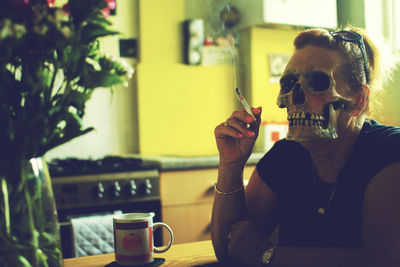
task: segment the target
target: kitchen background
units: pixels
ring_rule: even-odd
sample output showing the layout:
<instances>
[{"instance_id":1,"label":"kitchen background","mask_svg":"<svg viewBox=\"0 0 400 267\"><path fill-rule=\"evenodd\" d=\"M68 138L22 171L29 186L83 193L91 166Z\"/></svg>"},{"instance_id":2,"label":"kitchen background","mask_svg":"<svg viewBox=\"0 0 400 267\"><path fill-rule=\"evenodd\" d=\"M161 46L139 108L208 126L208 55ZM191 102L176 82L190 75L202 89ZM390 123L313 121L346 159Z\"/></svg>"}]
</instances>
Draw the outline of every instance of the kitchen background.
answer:
<instances>
[{"instance_id":1,"label":"kitchen background","mask_svg":"<svg viewBox=\"0 0 400 267\"><path fill-rule=\"evenodd\" d=\"M194 156L217 154L213 133L214 127L228 116L238 106L234 93L235 79L252 106L263 106L263 122L279 125L286 122L284 110L278 108L275 103L279 87L276 78L285 61L292 51L292 41L297 32L304 28L299 26L288 27L281 24L296 24L304 22L314 26L332 25L331 18L337 14L338 25L349 23L366 28L370 32L384 37L393 48L397 49L396 21L397 1L345 0L304 1L290 0L175 0L171 1L157 0L117 0L116 12L111 18L115 29L121 31L120 35L103 40L102 46L110 53L119 56L121 38L136 41L136 46L131 46L133 57L124 57L135 69L135 74L127 87L116 88L111 94L108 90L96 91L88 105L85 126L94 126L96 130L48 153L47 159L65 157L96 158L112 154L124 154ZM231 34L239 44L233 52L238 54L235 69L227 47L221 49L210 47L202 55L209 60L199 65L184 64L184 49L183 22L189 19L202 19L204 23L204 36L216 39ZM397 70L392 81L388 86L383 100L384 108L374 117L385 123L400 125L400 119L397 101L400 97L397 82L400 77ZM220 18L221 9L235 8L242 20L232 28L226 28ZM255 150L265 150L266 143L260 137ZM263 17L262 11L264 7L270 14ZM297 8L300 2L302 8ZM307 21L310 17L315 19Z\"/></svg>"},{"instance_id":2,"label":"kitchen background","mask_svg":"<svg viewBox=\"0 0 400 267\"><path fill-rule=\"evenodd\" d=\"M96 90L87 106L84 127L92 126L97 129L49 152L45 157L53 163L50 170L60 223L64 257L82 256L77 240L84 238L78 233L86 233L87 240L93 240L96 235L103 236L103 232L95 233L88 230L104 228L91 227L91 223L104 225L112 230L111 217L113 212L153 211L156 215L155 220L167 223L175 232L175 243L189 242L210 239L210 222L214 188L217 177L218 156L213 134L214 128L240 106L233 91L237 85L245 95L250 105L263 107L261 134L243 175L246 184L257 161L276 139L284 137L286 127L286 111L277 107L276 98L279 91L279 76L293 50L293 38L305 25L331 28L348 23L365 28L372 34L387 40L391 59L395 59L400 43L397 17L400 12L399 1L393 0L228 0L117 0L115 14L110 17L114 28L120 31L120 35L103 39L101 46L114 56L121 56L135 68L134 76L127 86L108 90ZM400 70L396 67L392 81L387 84L382 107L375 117L381 122L400 126L399 89ZM111 230L107 240L111 240L106 250L99 250L95 253L113 252ZM159 233L156 237L157 245L168 240ZM85 253L92 254L96 246L90 247ZM101 214L101 218L92 218L93 214Z\"/></svg>"}]
</instances>

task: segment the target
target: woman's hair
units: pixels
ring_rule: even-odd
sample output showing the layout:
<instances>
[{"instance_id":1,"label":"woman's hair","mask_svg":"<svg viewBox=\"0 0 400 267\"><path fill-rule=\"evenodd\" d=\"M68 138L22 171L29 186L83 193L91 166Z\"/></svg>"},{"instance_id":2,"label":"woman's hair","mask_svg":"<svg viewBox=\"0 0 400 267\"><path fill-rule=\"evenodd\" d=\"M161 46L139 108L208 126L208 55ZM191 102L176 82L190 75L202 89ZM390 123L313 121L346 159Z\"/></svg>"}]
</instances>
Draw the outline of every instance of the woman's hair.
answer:
<instances>
[{"instance_id":1,"label":"woman's hair","mask_svg":"<svg viewBox=\"0 0 400 267\"><path fill-rule=\"evenodd\" d=\"M364 68L364 62L361 50L357 43L350 42L335 38L330 34L328 30L322 29L309 29L298 34L294 41L294 45L296 49L300 49L307 45L312 45L334 50L341 52L346 61L342 70L349 84L351 89L354 93L358 92L363 84L366 84L366 74ZM375 43L374 44L363 29L351 26L348 26L337 31L346 30L356 32L363 36L367 59L367 65L369 69L369 79L368 86L370 90L370 96L365 112L370 115L379 103L376 94L382 87L384 78L390 77L390 72L384 70L382 63L380 51Z\"/></svg>"}]
</instances>

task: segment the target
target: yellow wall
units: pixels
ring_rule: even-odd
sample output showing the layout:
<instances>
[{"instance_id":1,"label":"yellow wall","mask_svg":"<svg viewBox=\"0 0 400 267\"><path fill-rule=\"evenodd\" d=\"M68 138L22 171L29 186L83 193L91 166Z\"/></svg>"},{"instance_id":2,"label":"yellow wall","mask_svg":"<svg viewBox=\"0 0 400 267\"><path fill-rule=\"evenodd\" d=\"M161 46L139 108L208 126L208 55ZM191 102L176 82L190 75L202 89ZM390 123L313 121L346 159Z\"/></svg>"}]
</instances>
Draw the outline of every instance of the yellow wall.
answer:
<instances>
[{"instance_id":1,"label":"yellow wall","mask_svg":"<svg viewBox=\"0 0 400 267\"><path fill-rule=\"evenodd\" d=\"M196 155L211 155L217 153L213 133L214 127L226 118L234 108L233 90L229 89L233 87L231 76L231 66L190 67L180 64L148 64L142 63L138 65L139 111L139 130L140 154Z\"/></svg>"},{"instance_id":2,"label":"yellow wall","mask_svg":"<svg viewBox=\"0 0 400 267\"><path fill-rule=\"evenodd\" d=\"M140 62L137 67L138 109L139 119L139 153L144 154L179 155L215 155L217 152L213 134L214 127L226 118L234 110L233 70L231 65L204 66L189 66L182 63L182 23L185 19L184 0L175 0L173 6L170 1L160 0L149 1L141 0L139 4L140 22L139 30L140 36L139 40Z\"/></svg>"},{"instance_id":3,"label":"yellow wall","mask_svg":"<svg viewBox=\"0 0 400 267\"><path fill-rule=\"evenodd\" d=\"M164 1L166 0L139 0L139 60L143 63L152 63L156 64L165 63L179 63L182 49L182 33L180 25L184 19L184 8L185 10L184 0Z\"/></svg>"}]
</instances>

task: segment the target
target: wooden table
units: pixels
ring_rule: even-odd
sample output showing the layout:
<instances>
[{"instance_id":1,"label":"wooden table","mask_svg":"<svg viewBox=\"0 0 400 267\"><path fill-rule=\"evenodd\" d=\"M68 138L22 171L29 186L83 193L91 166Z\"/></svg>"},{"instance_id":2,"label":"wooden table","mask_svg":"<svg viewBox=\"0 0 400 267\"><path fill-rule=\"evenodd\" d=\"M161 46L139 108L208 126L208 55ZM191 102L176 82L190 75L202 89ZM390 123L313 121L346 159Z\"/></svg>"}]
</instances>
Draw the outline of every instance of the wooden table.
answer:
<instances>
[{"instance_id":1,"label":"wooden table","mask_svg":"<svg viewBox=\"0 0 400 267\"><path fill-rule=\"evenodd\" d=\"M173 245L167 252L159 254L160 253L154 254L155 256L165 258L165 262L159 266L161 267L174 266L218 266L216 259L210 239L206 241L202 241L190 243L186 243ZM103 267L107 264L115 261L114 253L108 254L98 255L64 259L64 267Z\"/></svg>"}]
</instances>

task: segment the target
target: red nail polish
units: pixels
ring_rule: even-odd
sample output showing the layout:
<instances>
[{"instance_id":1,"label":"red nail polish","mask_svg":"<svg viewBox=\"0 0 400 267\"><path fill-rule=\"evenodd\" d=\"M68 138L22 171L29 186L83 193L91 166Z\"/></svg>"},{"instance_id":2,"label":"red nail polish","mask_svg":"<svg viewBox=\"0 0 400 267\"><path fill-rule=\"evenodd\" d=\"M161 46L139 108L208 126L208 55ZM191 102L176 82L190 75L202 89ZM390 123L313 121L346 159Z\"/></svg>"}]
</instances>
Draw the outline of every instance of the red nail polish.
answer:
<instances>
[{"instance_id":1,"label":"red nail polish","mask_svg":"<svg viewBox=\"0 0 400 267\"><path fill-rule=\"evenodd\" d=\"M248 131L247 134L252 137L253 136L255 135L254 132L250 131Z\"/></svg>"},{"instance_id":2,"label":"red nail polish","mask_svg":"<svg viewBox=\"0 0 400 267\"><path fill-rule=\"evenodd\" d=\"M249 123L253 121L253 118L251 116L247 116L249 117L246 117L246 121Z\"/></svg>"},{"instance_id":3,"label":"red nail polish","mask_svg":"<svg viewBox=\"0 0 400 267\"><path fill-rule=\"evenodd\" d=\"M241 138L245 136L241 133L238 133L238 136Z\"/></svg>"},{"instance_id":4,"label":"red nail polish","mask_svg":"<svg viewBox=\"0 0 400 267\"><path fill-rule=\"evenodd\" d=\"M255 114L260 114L261 112L261 107L257 108L252 108L252 112Z\"/></svg>"}]
</instances>

